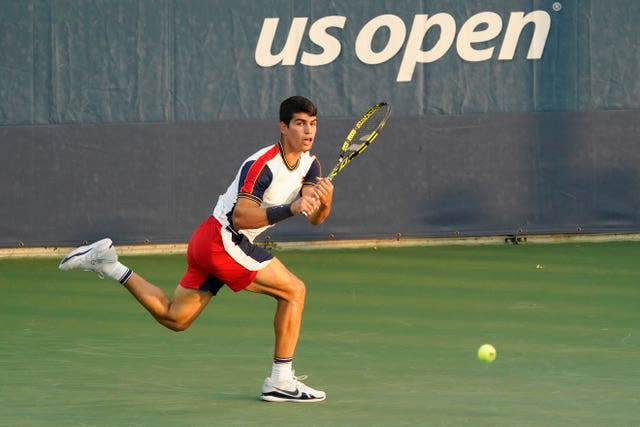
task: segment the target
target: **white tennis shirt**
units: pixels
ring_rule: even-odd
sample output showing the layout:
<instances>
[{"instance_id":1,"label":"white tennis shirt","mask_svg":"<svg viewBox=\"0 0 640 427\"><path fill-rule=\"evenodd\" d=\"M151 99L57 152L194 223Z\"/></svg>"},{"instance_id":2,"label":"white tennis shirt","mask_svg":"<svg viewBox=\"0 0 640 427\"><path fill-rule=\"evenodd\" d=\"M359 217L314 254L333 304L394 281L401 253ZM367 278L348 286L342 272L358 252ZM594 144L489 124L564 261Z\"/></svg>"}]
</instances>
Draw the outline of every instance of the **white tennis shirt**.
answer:
<instances>
[{"instance_id":1,"label":"white tennis shirt","mask_svg":"<svg viewBox=\"0 0 640 427\"><path fill-rule=\"evenodd\" d=\"M315 185L317 177L321 177L321 166L316 156L308 152L303 153L296 165L289 165L286 160L281 142L270 146L264 147L246 159L224 194L220 196L213 212L213 216L222 224L223 234L228 227L234 228L231 222L232 213L239 196L256 201L261 207L270 207L293 202L301 193L303 185ZM257 229L243 229L235 231L246 236L252 243L257 236L274 225L268 225Z\"/></svg>"}]
</instances>

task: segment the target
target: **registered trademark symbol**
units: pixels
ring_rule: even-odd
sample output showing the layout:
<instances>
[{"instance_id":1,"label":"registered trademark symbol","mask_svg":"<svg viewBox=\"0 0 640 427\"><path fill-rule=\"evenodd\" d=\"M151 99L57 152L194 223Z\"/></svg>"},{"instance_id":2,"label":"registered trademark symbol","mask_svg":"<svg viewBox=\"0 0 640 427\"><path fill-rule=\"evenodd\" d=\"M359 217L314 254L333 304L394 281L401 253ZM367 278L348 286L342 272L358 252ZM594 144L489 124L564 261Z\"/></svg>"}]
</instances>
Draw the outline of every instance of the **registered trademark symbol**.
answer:
<instances>
[{"instance_id":1,"label":"registered trademark symbol","mask_svg":"<svg viewBox=\"0 0 640 427\"><path fill-rule=\"evenodd\" d=\"M554 2L552 6L552 9L557 12L558 10L559 12L562 8L562 4L559 2Z\"/></svg>"}]
</instances>

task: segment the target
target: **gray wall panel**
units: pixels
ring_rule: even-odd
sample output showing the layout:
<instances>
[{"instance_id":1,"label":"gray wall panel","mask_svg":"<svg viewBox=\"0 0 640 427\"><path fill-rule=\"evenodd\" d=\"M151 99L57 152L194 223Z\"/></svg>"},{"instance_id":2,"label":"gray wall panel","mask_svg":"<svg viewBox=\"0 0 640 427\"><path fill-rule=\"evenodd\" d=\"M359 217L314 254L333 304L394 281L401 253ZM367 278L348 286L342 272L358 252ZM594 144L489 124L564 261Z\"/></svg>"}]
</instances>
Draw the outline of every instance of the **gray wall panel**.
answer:
<instances>
[{"instance_id":1,"label":"gray wall panel","mask_svg":"<svg viewBox=\"0 0 640 427\"><path fill-rule=\"evenodd\" d=\"M314 228L295 217L267 234L278 240L370 237L419 236L485 235L525 233L640 231L640 110L573 113L483 114L459 116L393 117L376 143L337 178L334 213L324 225ZM22 241L28 246L73 244L107 235L123 243L186 241L194 227L203 220L232 179L241 161L260 147L277 139L277 122L256 120L199 123L110 125L67 125L24 127L0 127L0 177L3 183L3 200L0 210L0 246L14 246ZM332 166L339 143L352 124L353 118L321 118L315 149L326 170Z\"/></svg>"}]
</instances>

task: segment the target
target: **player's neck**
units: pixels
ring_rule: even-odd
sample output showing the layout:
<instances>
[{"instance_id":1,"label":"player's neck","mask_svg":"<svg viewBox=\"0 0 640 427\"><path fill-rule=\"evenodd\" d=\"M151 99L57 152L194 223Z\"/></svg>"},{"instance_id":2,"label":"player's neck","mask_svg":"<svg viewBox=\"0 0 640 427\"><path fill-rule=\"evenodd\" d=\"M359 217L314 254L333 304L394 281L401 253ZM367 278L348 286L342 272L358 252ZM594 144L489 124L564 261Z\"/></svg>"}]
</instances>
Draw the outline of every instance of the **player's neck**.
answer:
<instances>
[{"instance_id":1,"label":"player's neck","mask_svg":"<svg viewBox=\"0 0 640 427\"><path fill-rule=\"evenodd\" d=\"M279 142L280 148L285 162L290 169L296 169L297 165L302 154L302 151L295 151L290 145L286 143L286 140L282 139Z\"/></svg>"}]
</instances>

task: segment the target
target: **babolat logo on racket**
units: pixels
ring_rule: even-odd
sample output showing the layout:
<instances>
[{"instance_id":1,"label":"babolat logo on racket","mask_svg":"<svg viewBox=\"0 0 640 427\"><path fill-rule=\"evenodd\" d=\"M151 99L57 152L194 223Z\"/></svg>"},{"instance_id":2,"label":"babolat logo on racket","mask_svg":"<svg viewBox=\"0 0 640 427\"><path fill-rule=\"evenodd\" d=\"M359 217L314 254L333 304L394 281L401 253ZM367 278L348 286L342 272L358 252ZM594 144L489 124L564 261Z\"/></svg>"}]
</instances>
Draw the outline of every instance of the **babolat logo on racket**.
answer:
<instances>
[{"instance_id":1,"label":"babolat logo on racket","mask_svg":"<svg viewBox=\"0 0 640 427\"><path fill-rule=\"evenodd\" d=\"M463 61L476 62L486 61L496 58L500 61L513 60L523 31L530 26L533 30L526 57L529 61L542 58L551 24L551 14L544 10L534 10L529 12L517 11L501 14L508 17L505 21L500 14L490 11L479 12L458 23L450 13L415 14L407 36L407 26L401 17L391 14L384 14L371 19L358 31L353 51L361 62L368 65L382 64L390 60L403 50L401 65L396 78L397 82L411 82L417 64L429 63L441 60L454 45L457 54ZM339 57L343 46L339 36L346 25L347 16L334 15L323 17L311 23L307 32L308 17L295 17L290 22L286 40L277 54L278 46L274 46L274 40L281 18L273 17L264 19L255 50L255 62L262 67L272 67L277 65L290 66L295 65L299 57L301 65L313 67L331 63ZM319 48L319 53L306 51L299 53L305 33L313 44ZM388 34L381 48L373 42L379 32ZM556 12L562 9L561 3L555 1L550 8ZM436 34L438 38L433 42L425 43L428 34ZM279 30L286 32L286 27Z\"/></svg>"}]
</instances>

